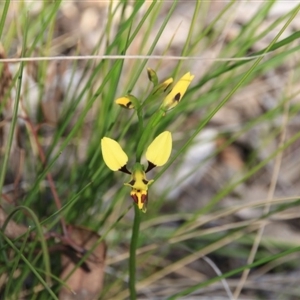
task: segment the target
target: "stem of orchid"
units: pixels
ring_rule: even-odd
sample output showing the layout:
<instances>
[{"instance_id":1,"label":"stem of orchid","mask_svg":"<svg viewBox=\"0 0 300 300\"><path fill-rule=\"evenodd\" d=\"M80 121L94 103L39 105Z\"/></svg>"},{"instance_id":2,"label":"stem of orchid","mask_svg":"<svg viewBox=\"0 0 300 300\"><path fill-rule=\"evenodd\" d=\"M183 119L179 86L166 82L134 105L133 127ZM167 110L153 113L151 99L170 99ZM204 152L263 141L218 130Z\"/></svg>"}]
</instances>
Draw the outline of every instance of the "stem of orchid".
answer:
<instances>
[{"instance_id":1,"label":"stem of orchid","mask_svg":"<svg viewBox=\"0 0 300 300\"><path fill-rule=\"evenodd\" d=\"M139 163L147 142L150 138L154 131L153 129L159 122L164 115L165 113L160 109L158 109L152 116L145 128L144 128L137 147L136 156L136 161Z\"/></svg>"},{"instance_id":2,"label":"stem of orchid","mask_svg":"<svg viewBox=\"0 0 300 300\"><path fill-rule=\"evenodd\" d=\"M136 286L135 288L136 280L136 252L138 241L139 230L140 224L140 217L141 219L140 213L141 213L137 205L133 204L135 212L134 221L132 229L132 233L130 246L129 267L129 283L130 299L133 300L137 299L136 296Z\"/></svg>"},{"instance_id":3,"label":"stem of orchid","mask_svg":"<svg viewBox=\"0 0 300 300\"><path fill-rule=\"evenodd\" d=\"M142 109L140 106L137 110L138 124L138 137L141 137L143 133L144 128L143 127L143 120ZM139 161L140 163L140 160Z\"/></svg>"},{"instance_id":4,"label":"stem of orchid","mask_svg":"<svg viewBox=\"0 0 300 300\"><path fill-rule=\"evenodd\" d=\"M142 110L145 104L151 97L151 96L152 95L148 96L141 106L137 108L138 125L138 136L140 141L144 135L144 140L145 138L145 132L148 127L148 124L144 130L143 125L143 121ZM136 157L136 161L139 162L141 161L142 150L143 151L141 143L139 142L138 146L137 148L141 150L137 150ZM151 120L150 121L151 123Z\"/></svg>"}]
</instances>

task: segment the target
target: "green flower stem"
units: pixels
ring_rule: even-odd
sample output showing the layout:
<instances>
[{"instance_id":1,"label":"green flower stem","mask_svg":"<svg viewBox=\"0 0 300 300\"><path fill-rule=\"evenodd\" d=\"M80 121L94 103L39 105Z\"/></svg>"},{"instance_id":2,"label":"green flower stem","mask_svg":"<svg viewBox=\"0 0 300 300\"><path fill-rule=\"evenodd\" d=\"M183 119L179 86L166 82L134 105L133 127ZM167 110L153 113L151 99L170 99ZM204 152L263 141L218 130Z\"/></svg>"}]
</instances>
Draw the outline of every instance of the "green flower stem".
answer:
<instances>
[{"instance_id":1,"label":"green flower stem","mask_svg":"<svg viewBox=\"0 0 300 300\"><path fill-rule=\"evenodd\" d=\"M136 110L138 119L138 136L140 140L142 136L144 134L143 119L142 109L143 109L145 105L155 98L157 98L151 94L143 101L143 103L141 105L140 104ZM137 154L137 161L140 162L141 157L142 153L140 153L140 155Z\"/></svg>"},{"instance_id":2,"label":"green flower stem","mask_svg":"<svg viewBox=\"0 0 300 300\"><path fill-rule=\"evenodd\" d=\"M142 137L140 136L142 135L144 130L143 119L142 108L140 107L135 111L137 112L138 120L138 137ZM139 160L138 160L139 162L141 161Z\"/></svg>"},{"instance_id":3,"label":"green flower stem","mask_svg":"<svg viewBox=\"0 0 300 300\"><path fill-rule=\"evenodd\" d=\"M130 298L131 300L135 300L136 298L136 290L135 286L136 280L136 251L138 243L138 239L140 223L141 214L139 209L137 205L135 203L134 205L135 213L133 226L132 228L132 232L130 248L129 267L129 284Z\"/></svg>"},{"instance_id":4,"label":"green flower stem","mask_svg":"<svg viewBox=\"0 0 300 300\"><path fill-rule=\"evenodd\" d=\"M142 133L137 147L136 156L136 161L139 163L147 142L150 138L153 133L153 129L159 122L164 115L166 113L160 109L158 109L152 116L151 118L144 129Z\"/></svg>"}]
</instances>

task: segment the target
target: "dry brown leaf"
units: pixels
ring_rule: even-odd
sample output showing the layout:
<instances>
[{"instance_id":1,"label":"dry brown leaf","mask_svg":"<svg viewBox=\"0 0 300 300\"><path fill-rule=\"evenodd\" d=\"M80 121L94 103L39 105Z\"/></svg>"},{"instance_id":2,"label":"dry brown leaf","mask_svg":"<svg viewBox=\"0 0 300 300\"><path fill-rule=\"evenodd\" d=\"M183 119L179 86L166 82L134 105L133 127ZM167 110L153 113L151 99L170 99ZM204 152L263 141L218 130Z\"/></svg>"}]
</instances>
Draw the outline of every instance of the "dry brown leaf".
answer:
<instances>
[{"instance_id":1,"label":"dry brown leaf","mask_svg":"<svg viewBox=\"0 0 300 300\"><path fill-rule=\"evenodd\" d=\"M11 239L14 239L25 233L28 229L27 227L20 225L16 223L12 220L10 220L7 225L5 229L5 235ZM0 207L0 226L2 227L8 216L7 215L3 209L3 208Z\"/></svg>"},{"instance_id":2,"label":"dry brown leaf","mask_svg":"<svg viewBox=\"0 0 300 300\"><path fill-rule=\"evenodd\" d=\"M64 300L90 300L97 299L99 294L101 291L103 286L104 272L104 266L106 250L106 246L103 240L95 249L92 254L70 277L70 278L65 281L71 290L70 290L65 287L62 288L59 295L59 299ZM88 229L77 227L72 227L70 230L70 238L78 245L84 248L88 251L96 243L100 236L95 232ZM82 256L76 254L74 250L69 249L62 257L62 264L64 269L60 277L64 280L73 269L75 265L79 262Z\"/></svg>"}]
</instances>

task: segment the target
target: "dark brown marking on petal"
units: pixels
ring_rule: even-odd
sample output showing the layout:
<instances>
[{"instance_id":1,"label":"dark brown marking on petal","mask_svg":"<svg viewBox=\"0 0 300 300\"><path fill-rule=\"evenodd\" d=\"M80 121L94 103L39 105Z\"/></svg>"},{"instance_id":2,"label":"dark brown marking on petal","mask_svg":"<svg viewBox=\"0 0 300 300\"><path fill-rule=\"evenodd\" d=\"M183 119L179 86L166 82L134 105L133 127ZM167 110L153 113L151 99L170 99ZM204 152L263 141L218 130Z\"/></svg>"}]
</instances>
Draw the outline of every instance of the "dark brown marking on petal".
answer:
<instances>
[{"instance_id":1,"label":"dark brown marking on petal","mask_svg":"<svg viewBox=\"0 0 300 300\"><path fill-rule=\"evenodd\" d=\"M174 98L176 102L177 100L179 102L181 98L181 93L177 93Z\"/></svg>"},{"instance_id":2,"label":"dark brown marking on petal","mask_svg":"<svg viewBox=\"0 0 300 300\"><path fill-rule=\"evenodd\" d=\"M136 194L135 194L131 195L131 196L135 203L138 203L138 199Z\"/></svg>"},{"instance_id":3,"label":"dark brown marking on petal","mask_svg":"<svg viewBox=\"0 0 300 300\"><path fill-rule=\"evenodd\" d=\"M156 165L149 161L148 162L148 166L145 172L146 173L150 171L151 170L156 167Z\"/></svg>"},{"instance_id":4,"label":"dark brown marking on petal","mask_svg":"<svg viewBox=\"0 0 300 300\"><path fill-rule=\"evenodd\" d=\"M136 181L134 180L135 179L131 180L128 184L132 186L134 185Z\"/></svg>"},{"instance_id":5,"label":"dark brown marking on petal","mask_svg":"<svg viewBox=\"0 0 300 300\"><path fill-rule=\"evenodd\" d=\"M149 181L145 179L141 180L143 181L143 183L147 185Z\"/></svg>"},{"instance_id":6,"label":"dark brown marking on petal","mask_svg":"<svg viewBox=\"0 0 300 300\"><path fill-rule=\"evenodd\" d=\"M132 106L132 102L130 100L126 105L127 108L131 108Z\"/></svg>"},{"instance_id":7,"label":"dark brown marking on petal","mask_svg":"<svg viewBox=\"0 0 300 300\"><path fill-rule=\"evenodd\" d=\"M144 203L146 202L147 204L147 194L142 194L141 198L141 202Z\"/></svg>"},{"instance_id":8,"label":"dark brown marking on petal","mask_svg":"<svg viewBox=\"0 0 300 300\"><path fill-rule=\"evenodd\" d=\"M128 170L126 165L125 165L118 170L124 173L130 174L132 173Z\"/></svg>"}]
</instances>

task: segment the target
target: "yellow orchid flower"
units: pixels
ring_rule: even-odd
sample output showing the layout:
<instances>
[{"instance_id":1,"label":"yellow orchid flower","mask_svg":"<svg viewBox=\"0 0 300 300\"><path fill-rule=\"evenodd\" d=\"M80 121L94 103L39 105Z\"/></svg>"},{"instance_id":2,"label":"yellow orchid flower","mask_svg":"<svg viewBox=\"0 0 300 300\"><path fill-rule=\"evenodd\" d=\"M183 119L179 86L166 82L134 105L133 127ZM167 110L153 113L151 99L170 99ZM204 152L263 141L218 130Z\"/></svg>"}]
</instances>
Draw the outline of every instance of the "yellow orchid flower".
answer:
<instances>
[{"instance_id":1,"label":"yellow orchid flower","mask_svg":"<svg viewBox=\"0 0 300 300\"><path fill-rule=\"evenodd\" d=\"M190 84L194 77L194 75L191 75L189 71L179 79L179 80L168 95L167 95L162 104L161 107L162 110L165 111L172 109L180 102Z\"/></svg>"},{"instance_id":2,"label":"yellow orchid flower","mask_svg":"<svg viewBox=\"0 0 300 300\"><path fill-rule=\"evenodd\" d=\"M139 105L138 99L134 96L129 94L129 95L124 96L119 98L115 100L115 103L127 109L132 109L138 107Z\"/></svg>"},{"instance_id":3,"label":"yellow orchid flower","mask_svg":"<svg viewBox=\"0 0 300 300\"><path fill-rule=\"evenodd\" d=\"M131 174L131 180L123 185L132 187L131 196L140 209L144 212L146 212L147 207L147 196L148 186L153 183L154 180L148 180L145 174L155 167L164 165L170 157L172 146L172 137L170 131L164 131L154 139L154 140L149 146L146 151L146 157L148 161L148 166L146 172L144 167L141 163L137 162L134 165L131 173L127 168L128 157L118 142L105 136L101 141L101 146L103 158L106 165L113 171L121 171L128 174Z\"/></svg>"},{"instance_id":4,"label":"yellow orchid flower","mask_svg":"<svg viewBox=\"0 0 300 300\"><path fill-rule=\"evenodd\" d=\"M167 79L153 88L155 89L153 90L152 95L159 95L167 91L170 86L173 82L173 78L172 77Z\"/></svg>"}]
</instances>

